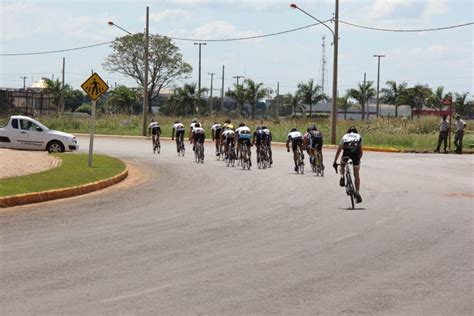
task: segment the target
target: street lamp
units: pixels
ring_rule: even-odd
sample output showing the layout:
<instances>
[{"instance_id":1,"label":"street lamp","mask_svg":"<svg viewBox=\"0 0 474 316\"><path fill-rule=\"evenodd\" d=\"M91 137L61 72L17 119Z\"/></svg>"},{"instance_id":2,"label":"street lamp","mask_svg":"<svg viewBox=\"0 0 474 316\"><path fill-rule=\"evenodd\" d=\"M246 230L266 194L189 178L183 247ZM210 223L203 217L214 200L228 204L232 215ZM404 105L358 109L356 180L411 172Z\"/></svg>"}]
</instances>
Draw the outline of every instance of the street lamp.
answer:
<instances>
[{"instance_id":1,"label":"street lamp","mask_svg":"<svg viewBox=\"0 0 474 316\"><path fill-rule=\"evenodd\" d=\"M339 8L339 0L335 0L335 20L334 18L335 26L334 31L326 24L302 9L295 4L291 4L290 7L294 9L297 9L308 16L317 21L324 26L330 30L333 36L334 53L333 60L333 81L332 102L331 125L331 143L336 145L336 133L337 111L337 79L338 57L338 30Z\"/></svg>"},{"instance_id":2,"label":"street lamp","mask_svg":"<svg viewBox=\"0 0 474 316\"><path fill-rule=\"evenodd\" d=\"M143 93L143 116L142 135L146 137L147 131L147 112L149 107L148 104L149 99L148 96L148 57L149 29L149 7L146 7L146 25L145 29L144 56L144 81L143 86L144 90ZM130 35L134 35L132 33L119 26L112 21L108 21L108 25L116 27Z\"/></svg>"},{"instance_id":3,"label":"street lamp","mask_svg":"<svg viewBox=\"0 0 474 316\"><path fill-rule=\"evenodd\" d=\"M378 58L378 67L377 80L377 84L376 101L376 117L379 117L380 113L379 96L379 91L380 73L380 58L385 57L385 55L378 55L376 54L372 56Z\"/></svg>"}]
</instances>

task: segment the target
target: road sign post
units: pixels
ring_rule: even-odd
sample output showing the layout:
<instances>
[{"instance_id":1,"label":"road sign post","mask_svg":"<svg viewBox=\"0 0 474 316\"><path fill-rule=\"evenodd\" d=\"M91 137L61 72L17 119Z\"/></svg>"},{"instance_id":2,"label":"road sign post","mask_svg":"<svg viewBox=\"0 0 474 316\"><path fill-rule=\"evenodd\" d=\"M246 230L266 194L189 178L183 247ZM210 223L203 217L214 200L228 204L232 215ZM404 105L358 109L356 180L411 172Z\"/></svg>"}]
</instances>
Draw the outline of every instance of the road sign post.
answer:
<instances>
[{"instance_id":1,"label":"road sign post","mask_svg":"<svg viewBox=\"0 0 474 316\"><path fill-rule=\"evenodd\" d=\"M96 104L96 100L104 93L110 88L108 86L97 73L93 73L81 86L86 93L88 94L92 101L91 117L90 136L88 166L92 168L93 147L95 128Z\"/></svg>"}]
</instances>

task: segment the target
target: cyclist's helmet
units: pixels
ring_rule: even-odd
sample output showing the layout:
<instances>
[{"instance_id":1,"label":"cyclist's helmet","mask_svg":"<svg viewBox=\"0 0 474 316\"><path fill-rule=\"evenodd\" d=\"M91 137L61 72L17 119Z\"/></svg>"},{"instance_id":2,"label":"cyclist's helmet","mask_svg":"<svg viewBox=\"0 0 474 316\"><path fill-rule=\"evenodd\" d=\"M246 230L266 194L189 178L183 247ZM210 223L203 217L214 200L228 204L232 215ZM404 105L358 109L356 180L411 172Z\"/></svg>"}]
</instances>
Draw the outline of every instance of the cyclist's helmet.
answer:
<instances>
[{"instance_id":1,"label":"cyclist's helmet","mask_svg":"<svg viewBox=\"0 0 474 316\"><path fill-rule=\"evenodd\" d=\"M225 123L230 124L231 122L230 118L229 120L228 118L225 122Z\"/></svg>"},{"instance_id":2,"label":"cyclist's helmet","mask_svg":"<svg viewBox=\"0 0 474 316\"><path fill-rule=\"evenodd\" d=\"M292 132L298 131L298 129L296 128L292 128L291 131Z\"/></svg>"},{"instance_id":3,"label":"cyclist's helmet","mask_svg":"<svg viewBox=\"0 0 474 316\"><path fill-rule=\"evenodd\" d=\"M241 127L245 126L245 123L241 122L239 125L239 127Z\"/></svg>"},{"instance_id":4,"label":"cyclist's helmet","mask_svg":"<svg viewBox=\"0 0 474 316\"><path fill-rule=\"evenodd\" d=\"M180 123L178 119L177 121L176 119L175 124Z\"/></svg>"},{"instance_id":5,"label":"cyclist's helmet","mask_svg":"<svg viewBox=\"0 0 474 316\"><path fill-rule=\"evenodd\" d=\"M197 123L197 118L193 118L192 121L192 123Z\"/></svg>"},{"instance_id":6,"label":"cyclist's helmet","mask_svg":"<svg viewBox=\"0 0 474 316\"><path fill-rule=\"evenodd\" d=\"M256 129L257 130L262 130L262 127L261 126L257 126Z\"/></svg>"},{"instance_id":7,"label":"cyclist's helmet","mask_svg":"<svg viewBox=\"0 0 474 316\"><path fill-rule=\"evenodd\" d=\"M358 133L358 131L355 126L351 126L351 128L350 126L347 132L348 134L351 133Z\"/></svg>"},{"instance_id":8,"label":"cyclist's helmet","mask_svg":"<svg viewBox=\"0 0 474 316\"><path fill-rule=\"evenodd\" d=\"M312 124L310 128L312 130L316 131L317 129L317 128L316 124Z\"/></svg>"},{"instance_id":9,"label":"cyclist's helmet","mask_svg":"<svg viewBox=\"0 0 474 316\"><path fill-rule=\"evenodd\" d=\"M262 126L262 129L267 129L267 127L266 126Z\"/></svg>"},{"instance_id":10,"label":"cyclist's helmet","mask_svg":"<svg viewBox=\"0 0 474 316\"><path fill-rule=\"evenodd\" d=\"M201 124L197 123L195 125L196 128L200 127L200 125Z\"/></svg>"}]
</instances>

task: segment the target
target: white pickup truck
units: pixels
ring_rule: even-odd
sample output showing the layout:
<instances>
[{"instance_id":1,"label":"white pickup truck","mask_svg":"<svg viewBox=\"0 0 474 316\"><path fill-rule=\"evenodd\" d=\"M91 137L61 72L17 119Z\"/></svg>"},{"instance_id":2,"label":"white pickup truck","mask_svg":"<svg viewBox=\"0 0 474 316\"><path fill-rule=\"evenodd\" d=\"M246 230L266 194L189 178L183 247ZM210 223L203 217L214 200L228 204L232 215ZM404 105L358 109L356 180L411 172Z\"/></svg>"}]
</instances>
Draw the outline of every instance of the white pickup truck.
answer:
<instances>
[{"instance_id":1,"label":"white pickup truck","mask_svg":"<svg viewBox=\"0 0 474 316\"><path fill-rule=\"evenodd\" d=\"M80 148L74 135L58 131L51 130L39 122L27 116L17 116L11 116L6 124L0 128L0 148L26 149L31 150L46 150L49 152L57 152L74 151Z\"/></svg>"}]
</instances>

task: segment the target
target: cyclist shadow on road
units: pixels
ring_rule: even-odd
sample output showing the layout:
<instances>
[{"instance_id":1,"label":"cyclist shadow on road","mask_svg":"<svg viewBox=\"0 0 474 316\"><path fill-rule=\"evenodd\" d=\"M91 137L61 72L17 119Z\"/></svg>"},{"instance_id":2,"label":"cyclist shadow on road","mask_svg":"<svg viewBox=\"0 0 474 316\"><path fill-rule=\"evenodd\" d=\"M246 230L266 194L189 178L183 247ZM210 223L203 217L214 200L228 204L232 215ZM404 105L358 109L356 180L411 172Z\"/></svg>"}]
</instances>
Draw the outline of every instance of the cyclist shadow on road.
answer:
<instances>
[{"instance_id":1,"label":"cyclist shadow on road","mask_svg":"<svg viewBox=\"0 0 474 316\"><path fill-rule=\"evenodd\" d=\"M339 207L337 208L341 210L352 211L363 211L367 209L363 207L357 207L353 209L350 207L345 208L343 207Z\"/></svg>"}]
</instances>

